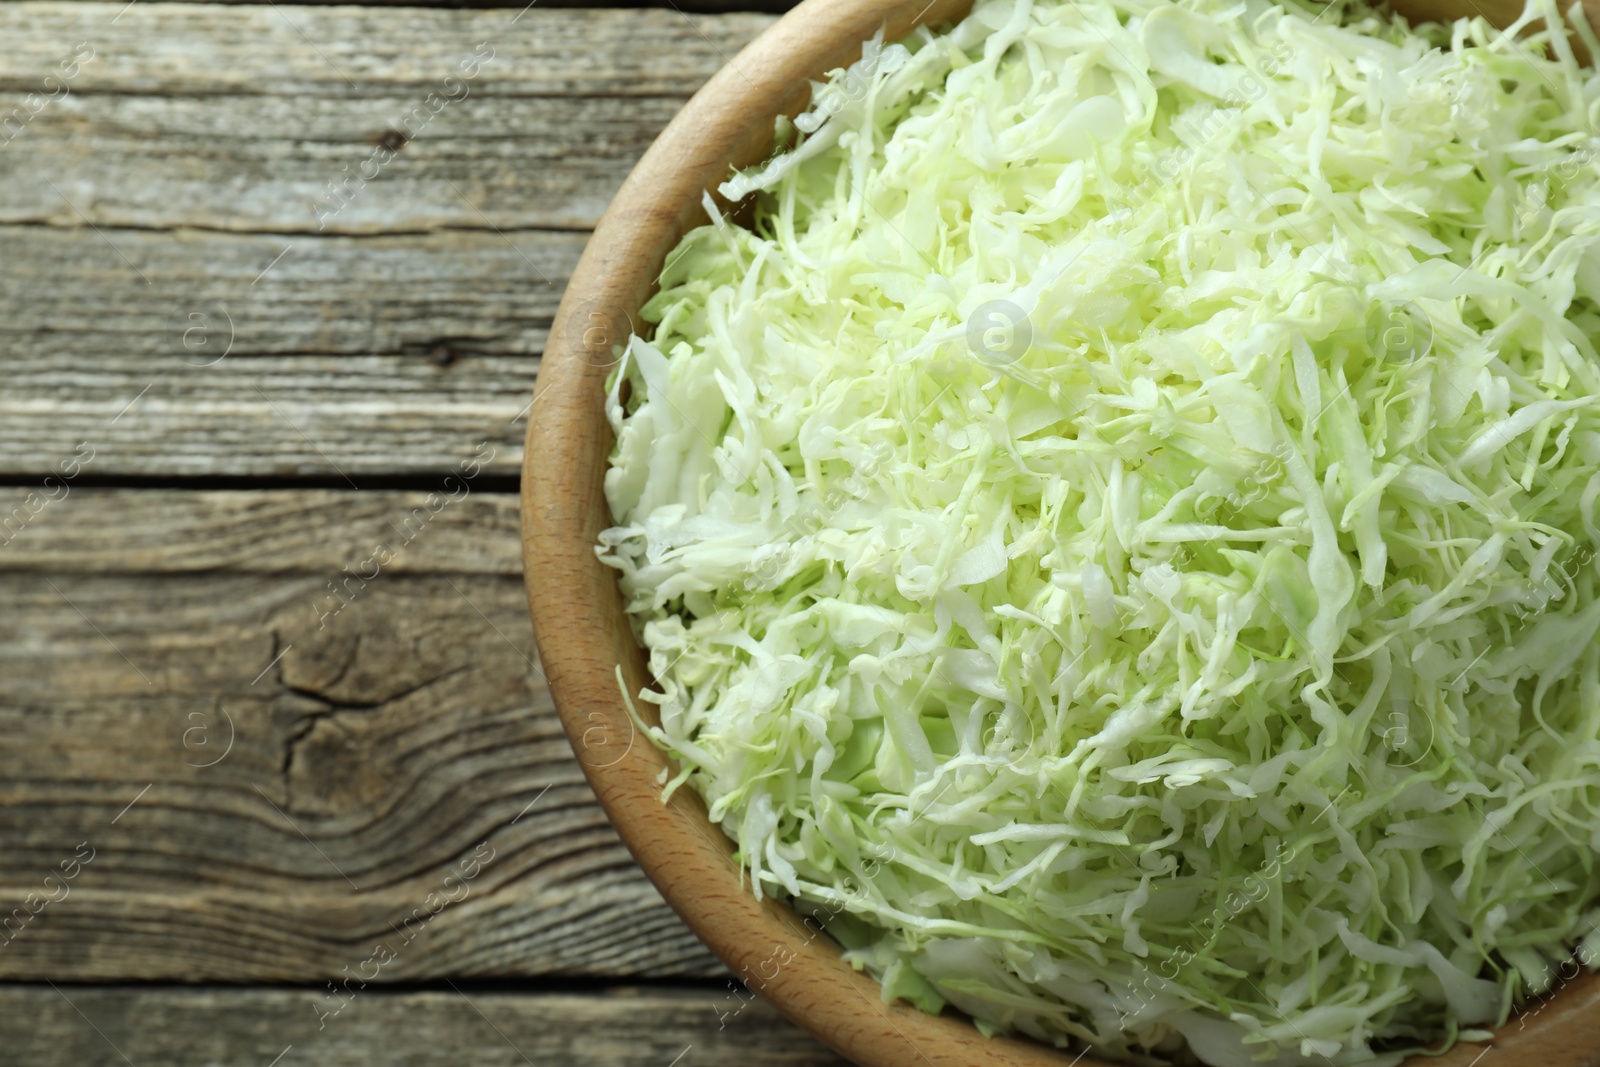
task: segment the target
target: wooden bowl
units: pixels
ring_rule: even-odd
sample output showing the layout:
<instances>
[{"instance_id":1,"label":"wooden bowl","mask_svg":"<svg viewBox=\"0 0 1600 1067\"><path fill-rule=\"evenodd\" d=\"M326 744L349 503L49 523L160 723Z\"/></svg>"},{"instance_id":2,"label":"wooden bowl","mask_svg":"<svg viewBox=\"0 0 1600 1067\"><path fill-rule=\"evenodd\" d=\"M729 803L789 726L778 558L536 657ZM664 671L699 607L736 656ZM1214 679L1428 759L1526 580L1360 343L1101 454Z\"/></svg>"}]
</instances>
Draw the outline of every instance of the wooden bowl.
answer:
<instances>
[{"instance_id":1,"label":"wooden bowl","mask_svg":"<svg viewBox=\"0 0 1600 1067\"><path fill-rule=\"evenodd\" d=\"M573 274L543 357L527 439L522 488L525 573L543 669L576 755L611 821L664 898L735 974L795 1022L862 1067L986 1065L993 1067L1089 1067L1102 1061L1070 1055L1026 1040L984 1037L961 1015L929 1016L901 1003L883 1004L877 983L844 963L834 942L781 903L754 900L733 859L733 847L690 790L680 790L669 805L659 801L667 758L635 732L620 696L617 670L631 693L651 680L627 621L614 572L598 562L594 549L599 532L612 524L601 485L613 439L603 416L603 384L613 360L611 345L624 341L668 254L686 231L705 220L700 199L734 168L758 162L770 148L774 116L799 113L809 100L809 81L858 57L861 43L882 27L891 41L922 25L952 21L964 15L973 0L805 0L740 53L699 91L650 148L612 201ZM1600 1065L1600 975L1582 975L1502 1029L1485 1067ZM1410 0L1402 13L1426 19L1479 13L1502 25L1516 16L1521 0ZM1415 1067L1470 1067L1491 1046L1470 1043L1441 1058L1415 1058Z\"/></svg>"}]
</instances>

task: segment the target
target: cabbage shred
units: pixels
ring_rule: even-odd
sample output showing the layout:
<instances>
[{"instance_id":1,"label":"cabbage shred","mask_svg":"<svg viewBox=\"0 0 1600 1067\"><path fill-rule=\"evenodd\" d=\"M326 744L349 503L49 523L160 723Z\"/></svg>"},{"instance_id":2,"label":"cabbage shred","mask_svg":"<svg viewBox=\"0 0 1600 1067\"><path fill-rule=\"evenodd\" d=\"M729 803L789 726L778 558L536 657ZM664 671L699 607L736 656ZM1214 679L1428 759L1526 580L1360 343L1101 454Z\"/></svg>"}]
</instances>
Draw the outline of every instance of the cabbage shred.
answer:
<instances>
[{"instance_id":1,"label":"cabbage shred","mask_svg":"<svg viewBox=\"0 0 1600 1067\"><path fill-rule=\"evenodd\" d=\"M751 229L714 217L682 240L615 373L608 411L618 439L605 487L616 525L601 536L658 683L656 739L736 844L754 889L823 910L852 959L927 1011L951 1002L986 1027L1115 1054L1234 1064L1385 1063L1506 1015L1600 956L1600 595L1600 358L1600 80L1539 27L1559 18L1545 2L1504 35L1475 20L1415 29L1346 0L1325 8L1218 0L982 0L950 31L868 44L859 63L828 78L767 163L725 183L729 200L756 197Z\"/></svg>"}]
</instances>

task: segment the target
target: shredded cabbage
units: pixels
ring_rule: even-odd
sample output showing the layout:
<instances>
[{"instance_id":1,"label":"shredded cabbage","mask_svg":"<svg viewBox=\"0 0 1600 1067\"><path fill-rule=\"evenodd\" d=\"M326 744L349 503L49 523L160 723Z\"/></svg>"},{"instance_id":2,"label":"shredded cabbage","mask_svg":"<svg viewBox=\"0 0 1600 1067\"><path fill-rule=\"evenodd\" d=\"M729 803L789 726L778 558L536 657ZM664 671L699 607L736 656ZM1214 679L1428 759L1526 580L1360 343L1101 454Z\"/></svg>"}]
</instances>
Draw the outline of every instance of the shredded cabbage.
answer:
<instances>
[{"instance_id":1,"label":"shredded cabbage","mask_svg":"<svg viewBox=\"0 0 1600 1067\"><path fill-rule=\"evenodd\" d=\"M984 1027L1118 1055L1236 1064L1384 1063L1506 1016L1600 955L1600 571L1600 357L1600 80L1540 26L1560 23L1552 0L1537 0L1506 35L1478 20L1414 29L1349 0L1324 8L1250 0L983 0L949 32L868 44L859 63L828 78L767 163L725 183L726 198L756 197L750 229L718 216L683 239L616 370L607 409L618 439L605 487L616 525L600 537L659 683L657 741L737 845L754 889L821 910L854 961L926 1011L953 1003Z\"/></svg>"}]
</instances>

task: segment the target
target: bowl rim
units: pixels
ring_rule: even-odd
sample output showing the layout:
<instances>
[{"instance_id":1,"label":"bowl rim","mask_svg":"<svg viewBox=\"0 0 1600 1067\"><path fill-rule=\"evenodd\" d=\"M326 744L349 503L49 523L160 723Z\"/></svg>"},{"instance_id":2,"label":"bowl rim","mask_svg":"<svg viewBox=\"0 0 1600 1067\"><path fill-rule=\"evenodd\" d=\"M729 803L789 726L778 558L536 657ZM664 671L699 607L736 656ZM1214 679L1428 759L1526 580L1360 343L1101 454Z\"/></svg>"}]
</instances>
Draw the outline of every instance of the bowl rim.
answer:
<instances>
[{"instance_id":1,"label":"bowl rim","mask_svg":"<svg viewBox=\"0 0 1600 1067\"><path fill-rule=\"evenodd\" d=\"M638 693L651 680L625 614L615 571L599 562L594 545L611 522L602 484L613 439L604 414L604 382L613 362L612 343L627 338L637 310L655 287L660 265L684 233L706 219L702 198L735 167L756 163L770 150L774 117L798 114L809 101L811 80L860 56L861 43L883 28L887 40L965 15L973 0L803 0L731 59L695 94L649 148L614 197L579 259L553 322L537 378L525 442L521 495L524 574L544 678L576 756L612 825L670 906L730 970L794 1022L861 1067L986 1064L996 1067L1114 1067L1025 1039L983 1036L964 1015L927 1015L903 1002L884 1003L878 983L845 963L821 926L771 897L757 902L733 857L733 847L692 790L682 789L663 805L660 792L672 765L664 754L637 733L621 692ZM1460 1044L1444 1057L1412 1057L1406 1067L1470 1067L1493 1046L1540 1058L1543 1067L1600 1063L1600 975L1589 973L1568 980L1550 1007L1510 1023L1492 1045ZM719 1028L731 1024L738 1008L719 1014Z\"/></svg>"}]
</instances>

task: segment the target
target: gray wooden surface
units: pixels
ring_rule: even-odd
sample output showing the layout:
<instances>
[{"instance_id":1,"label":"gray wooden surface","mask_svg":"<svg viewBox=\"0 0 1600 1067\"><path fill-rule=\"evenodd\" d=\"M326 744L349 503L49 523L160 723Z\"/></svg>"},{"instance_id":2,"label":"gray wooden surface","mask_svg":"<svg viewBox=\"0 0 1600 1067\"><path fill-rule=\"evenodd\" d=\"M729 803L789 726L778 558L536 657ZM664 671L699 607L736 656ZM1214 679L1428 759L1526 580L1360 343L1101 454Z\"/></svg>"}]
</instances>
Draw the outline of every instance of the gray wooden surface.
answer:
<instances>
[{"instance_id":1,"label":"gray wooden surface","mask_svg":"<svg viewBox=\"0 0 1600 1067\"><path fill-rule=\"evenodd\" d=\"M318 477L363 487L362 477L443 475L487 439L498 449L490 470L508 478L520 465L524 412L547 329L583 240L638 155L692 91L773 18L765 14L689 15L674 9L558 10L239 6L135 3L0 3L0 117L48 84L66 93L46 102L0 150L0 302L9 309L6 388L0 391L0 477L22 478L47 470L84 439L96 444L95 475L131 477ZM82 41L94 52L69 81L46 82Z\"/></svg>"},{"instance_id":2,"label":"gray wooden surface","mask_svg":"<svg viewBox=\"0 0 1600 1067\"><path fill-rule=\"evenodd\" d=\"M558 726L533 646L520 574L515 487L531 382L562 287L592 226L636 157L688 96L783 4L706 2L628 9L57 3L0 3L0 114L29 113L0 149L0 501L0 1061L8 1065L585 1064L825 1064L839 1061L741 990L659 899L599 812ZM30 99L83 43L94 49L53 100ZM464 79L461 63L487 46L494 54Z\"/></svg>"},{"instance_id":3,"label":"gray wooden surface","mask_svg":"<svg viewBox=\"0 0 1600 1067\"><path fill-rule=\"evenodd\" d=\"M436 991L406 992L355 987L339 998L325 990L140 988L47 986L0 990L0 1040L17 1063L69 1063L77 1067L269 1067L461 1067L526 1067L530 1065L604 1064L610 1067L815 1067L842 1062L821 1055L759 999L748 1003L720 989L618 989L586 995L484 991L453 982Z\"/></svg>"}]
</instances>

